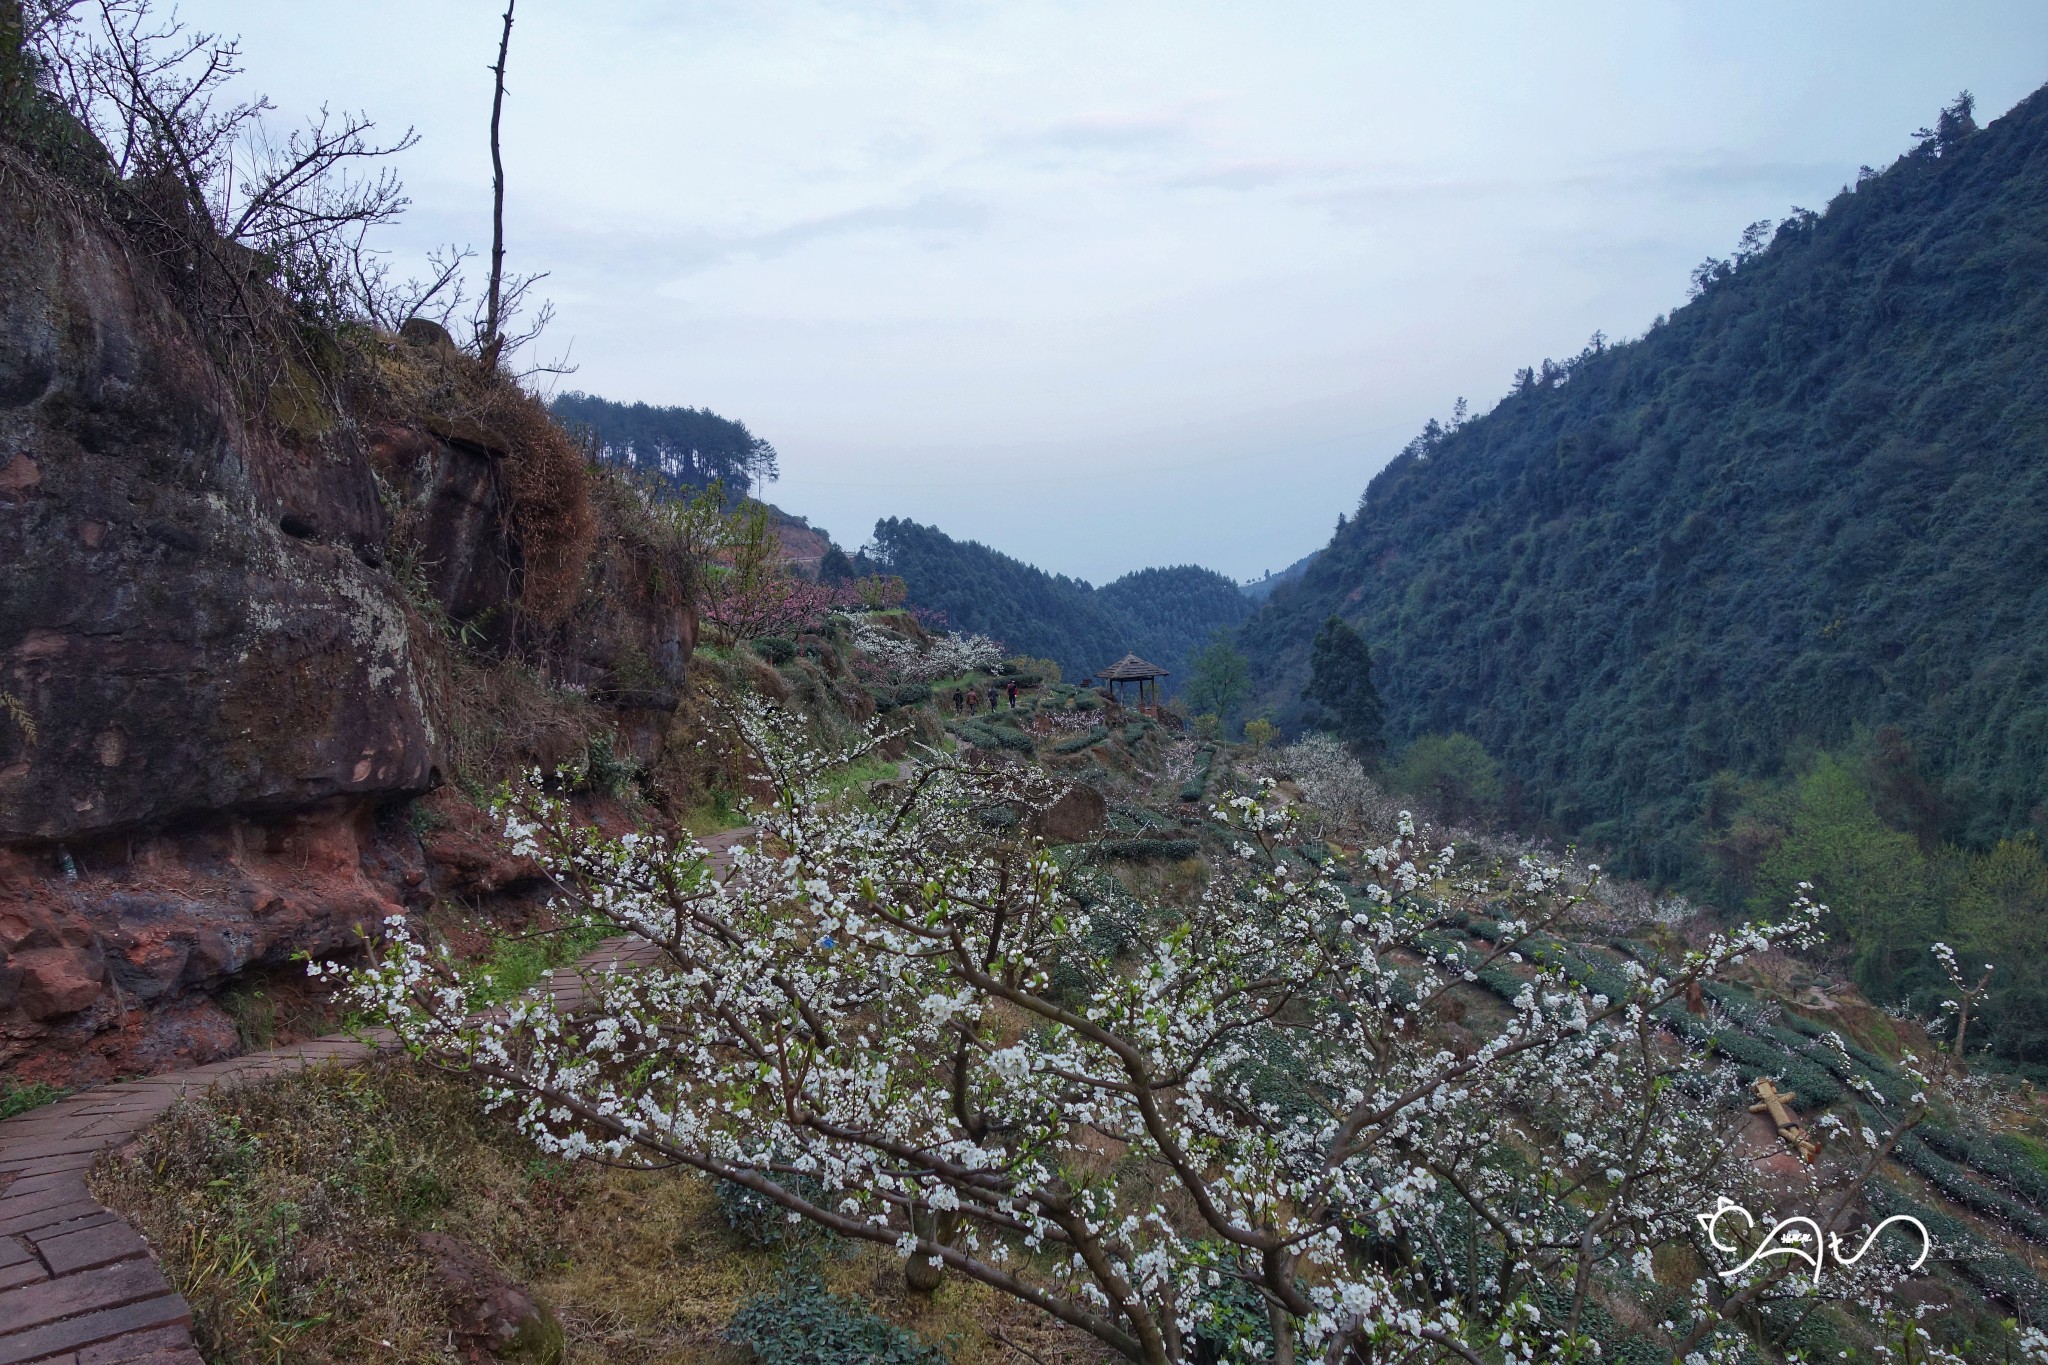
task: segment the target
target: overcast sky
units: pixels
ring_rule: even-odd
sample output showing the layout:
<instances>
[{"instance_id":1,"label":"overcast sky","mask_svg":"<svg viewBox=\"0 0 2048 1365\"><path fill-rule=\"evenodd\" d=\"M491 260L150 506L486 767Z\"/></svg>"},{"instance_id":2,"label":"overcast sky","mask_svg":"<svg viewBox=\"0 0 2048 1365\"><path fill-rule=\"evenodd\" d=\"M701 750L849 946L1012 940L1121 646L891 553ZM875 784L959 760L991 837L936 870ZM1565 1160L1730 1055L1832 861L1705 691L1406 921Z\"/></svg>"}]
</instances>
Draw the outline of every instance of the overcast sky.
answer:
<instances>
[{"instance_id":1,"label":"overcast sky","mask_svg":"<svg viewBox=\"0 0 2048 1365\"><path fill-rule=\"evenodd\" d=\"M1595 329L1627 338L1682 299L1690 266L1728 251L1747 222L1825 203L1865 163L1885 165L1959 88L1977 93L1981 122L2048 80L2048 3L1928 3L1230 3L657 3L645 0L519 0L505 128L511 267L545 271L560 316L547 341L581 366L564 384L619 399L711 407L774 442L785 472L771 499L858 546L879 516L904 515L1097 583L1146 565L1193 562L1247 578L1315 549L1387 457L1459 396L1489 408L1518 366L1575 353ZM386 242L403 263L439 240L489 245L488 74L502 5L476 0L186 0L188 19L242 36L250 76L291 115L328 100L422 134L402 165L414 206Z\"/></svg>"}]
</instances>

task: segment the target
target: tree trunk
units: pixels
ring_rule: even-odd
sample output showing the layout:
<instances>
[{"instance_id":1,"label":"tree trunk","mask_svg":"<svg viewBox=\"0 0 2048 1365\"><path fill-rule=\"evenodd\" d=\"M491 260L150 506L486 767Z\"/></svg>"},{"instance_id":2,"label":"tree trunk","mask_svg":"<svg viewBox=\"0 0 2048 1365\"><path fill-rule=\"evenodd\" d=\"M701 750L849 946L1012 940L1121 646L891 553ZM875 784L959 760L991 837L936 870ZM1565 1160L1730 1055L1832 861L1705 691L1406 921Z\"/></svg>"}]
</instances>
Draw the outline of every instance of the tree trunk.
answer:
<instances>
[{"instance_id":1,"label":"tree trunk","mask_svg":"<svg viewBox=\"0 0 2048 1365\"><path fill-rule=\"evenodd\" d=\"M490 127L490 147L493 170L493 234L483 335L479 339L485 370L495 370L504 342L501 315L504 253L504 176L500 135L502 108L505 91L505 75L516 0L509 0L505 12L497 62L492 68L494 75L494 95Z\"/></svg>"},{"instance_id":2,"label":"tree trunk","mask_svg":"<svg viewBox=\"0 0 2048 1365\"><path fill-rule=\"evenodd\" d=\"M959 1229L960 1215L956 1210L942 1210L935 1215L912 1213L913 1231L923 1239L937 1245L950 1246ZM927 1294L933 1292L943 1280L945 1263L921 1251L913 1251L905 1269L906 1284L913 1291Z\"/></svg>"},{"instance_id":3,"label":"tree trunk","mask_svg":"<svg viewBox=\"0 0 2048 1365\"><path fill-rule=\"evenodd\" d=\"M1296 1359L1292 1317L1281 1304L1269 1298L1267 1306L1274 1343L1273 1365L1295 1365Z\"/></svg>"},{"instance_id":4,"label":"tree trunk","mask_svg":"<svg viewBox=\"0 0 2048 1365\"><path fill-rule=\"evenodd\" d=\"M0 123L14 112L15 103L26 96L25 23L20 0L0 0Z\"/></svg>"}]
</instances>

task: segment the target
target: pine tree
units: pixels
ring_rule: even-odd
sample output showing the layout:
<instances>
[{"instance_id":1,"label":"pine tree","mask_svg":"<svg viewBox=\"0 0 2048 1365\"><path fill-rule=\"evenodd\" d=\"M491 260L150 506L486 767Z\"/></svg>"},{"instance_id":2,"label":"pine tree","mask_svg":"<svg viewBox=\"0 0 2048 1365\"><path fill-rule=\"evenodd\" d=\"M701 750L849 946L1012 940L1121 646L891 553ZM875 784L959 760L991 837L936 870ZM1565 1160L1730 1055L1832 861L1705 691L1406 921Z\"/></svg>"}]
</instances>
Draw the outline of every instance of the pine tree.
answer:
<instances>
[{"instance_id":1,"label":"pine tree","mask_svg":"<svg viewBox=\"0 0 2048 1365\"><path fill-rule=\"evenodd\" d=\"M1375 764L1385 750L1383 704L1371 676L1372 663L1369 648L1359 632L1334 613L1326 620L1314 638L1311 651L1311 679L1303 695L1318 708L1316 723L1333 732L1368 766Z\"/></svg>"}]
</instances>

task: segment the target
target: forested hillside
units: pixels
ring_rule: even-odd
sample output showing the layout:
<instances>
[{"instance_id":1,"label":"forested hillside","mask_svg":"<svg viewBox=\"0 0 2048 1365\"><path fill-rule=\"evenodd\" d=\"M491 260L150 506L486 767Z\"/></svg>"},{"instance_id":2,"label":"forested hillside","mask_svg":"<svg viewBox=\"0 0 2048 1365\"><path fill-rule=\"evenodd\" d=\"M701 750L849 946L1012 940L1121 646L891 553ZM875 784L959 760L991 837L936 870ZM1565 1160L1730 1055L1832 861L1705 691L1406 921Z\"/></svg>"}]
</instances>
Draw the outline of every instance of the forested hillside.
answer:
<instances>
[{"instance_id":1,"label":"forested hillside","mask_svg":"<svg viewBox=\"0 0 2048 1365\"><path fill-rule=\"evenodd\" d=\"M1168 687L1186 675L1186 659L1219 629L1237 625L1249 615L1252 605L1234 583L1214 571L1192 566L1145 569L1098 588L1078 579L1048 573L975 542L954 540L935 528L905 519L878 521L873 542L864 554L865 566L902 576L916 605L944 612L953 629L987 634L1002 640L1010 651L1054 659L1069 677L1086 676L1132 651L1175 674Z\"/></svg>"},{"instance_id":2,"label":"forested hillside","mask_svg":"<svg viewBox=\"0 0 2048 1365\"><path fill-rule=\"evenodd\" d=\"M631 470L678 490L703 488L716 479L733 495L759 494L759 484L778 478L778 457L773 445L751 433L744 422L724 418L706 409L617 402L573 390L557 396L549 405L555 420L587 437L599 462Z\"/></svg>"},{"instance_id":3,"label":"forested hillside","mask_svg":"<svg viewBox=\"0 0 2048 1365\"><path fill-rule=\"evenodd\" d=\"M1314 557L1314 551L1278 572L1268 571L1264 576L1241 585L1241 591L1254 602L1262 602L1268 599L1275 590L1288 583L1298 580Z\"/></svg>"},{"instance_id":4,"label":"forested hillside","mask_svg":"<svg viewBox=\"0 0 2048 1365\"><path fill-rule=\"evenodd\" d=\"M1890 817L1935 847L1983 848L2037 820L2048 791L2048 97L2039 92L1981 132L1962 99L1889 170L1864 173L1825 208L1750 228L1734 257L1696 270L1694 298L1630 344L1592 343L1576 358L1521 373L1514 392L1484 417L1428 430L1372 481L1357 511L1296 583L1281 588L1241 634L1269 705L1297 708L1310 637L1332 611L1354 621L1373 645L1392 740L1459 730L1477 737L1500 761L1522 820L1618 848L1634 870L1669 879L1698 878L1758 781L1789 781L1822 749L1856 748L1884 726L1890 775L1918 795Z\"/></svg>"}]
</instances>

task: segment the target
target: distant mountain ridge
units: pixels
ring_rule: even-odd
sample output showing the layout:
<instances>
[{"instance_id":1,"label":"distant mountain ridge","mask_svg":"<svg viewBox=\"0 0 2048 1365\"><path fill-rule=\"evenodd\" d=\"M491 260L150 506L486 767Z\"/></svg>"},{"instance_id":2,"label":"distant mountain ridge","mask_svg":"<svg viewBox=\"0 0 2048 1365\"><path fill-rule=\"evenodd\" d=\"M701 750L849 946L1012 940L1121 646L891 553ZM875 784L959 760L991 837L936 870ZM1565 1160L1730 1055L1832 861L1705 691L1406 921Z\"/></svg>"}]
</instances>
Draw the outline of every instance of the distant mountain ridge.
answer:
<instances>
[{"instance_id":1,"label":"distant mountain ridge","mask_svg":"<svg viewBox=\"0 0 2048 1365\"><path fill-rule=\"evenodd\" d=\"M1575 360L1521 372L1514 392L1482 418L1426 431L1370 483L1355 517L1240 632L1269 706L1295 716L1312 632L1333 611L1353 621L1373 645L1392 738L1466 730L1501 759L1526 819L1621 848L1638 872L1674 876L1694 862L1734 783L1777 774L1800 752L1841 743L1860 727L1899 726L1945 793L1950 837L1979 845L2029 824L2048 802L2048 93L2037 92L1985 130L1954 111L1884 173L1867 172L1826 207L1751 229L1735 256L1695 271L1696 297L1630 344L1591 343Z\"/></svg>"},{"instance_id":2,"label":"distant mountain ridge","mask_svg":"<svg viewBox=\"0 0 2048 1365\"><path fill-rule=\"evenodd\" d=\"M944 612L951 628L992 635L1014 652L1052 658L1071 679L1095 673L1130 651L1172 672L1168 692L1186 677L1187 659L1218 630L1239 626L1253 606L1231 579L1205 568L1185 566L1139 570L1098 588L1082 580L1051 574L976 542L956 540L935 528L904 519L885 519L877 523L873 543L861 554L862 566L902 576L914 604Z\"/></svg>"},{"instance_id":3,"label":"distant mountain ridge","mask_svg":"<svg viewBox=\"0 0 2048 1365\"><path fill-rule=\"evenodd\" d=\"M1299 579L1318 552L1313 551L1276 573L1269 572L1260 578L1240 584L1241 591L1254 602L1263 602L1278 588Z\"/></svg>"}]
</instances>

